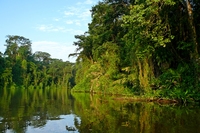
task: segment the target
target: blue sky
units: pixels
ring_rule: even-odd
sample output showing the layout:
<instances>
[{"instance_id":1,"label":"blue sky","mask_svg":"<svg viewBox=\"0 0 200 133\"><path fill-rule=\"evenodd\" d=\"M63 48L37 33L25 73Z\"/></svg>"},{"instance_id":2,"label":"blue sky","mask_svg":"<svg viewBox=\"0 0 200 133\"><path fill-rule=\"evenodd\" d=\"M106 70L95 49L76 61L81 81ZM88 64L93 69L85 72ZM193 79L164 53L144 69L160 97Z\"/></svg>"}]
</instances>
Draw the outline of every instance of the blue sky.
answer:
<instances>
[{"instance_id":1,"label":"blue sky","mask_svg":"<svg viewBox=\"0 0 200 133\"><path fill-rule=\"evenodd\" d=\"M18 35L26 37L32 41L32 52L39 51L48 52L52 58L64 59L62 60L64 61L68 60L74 62L76 58L68 58L69 53L74 53L76 47L72 45L75 40L74 35L79 35L83 33L88 30L88 25L91 21L91 12L90 14L91 7L97 4L99 0L0 0L0 19L1 17L0 26L0 51L3 53L6 47L4 46L6 38L6 35Z\"/></svg>"}]
</instances>

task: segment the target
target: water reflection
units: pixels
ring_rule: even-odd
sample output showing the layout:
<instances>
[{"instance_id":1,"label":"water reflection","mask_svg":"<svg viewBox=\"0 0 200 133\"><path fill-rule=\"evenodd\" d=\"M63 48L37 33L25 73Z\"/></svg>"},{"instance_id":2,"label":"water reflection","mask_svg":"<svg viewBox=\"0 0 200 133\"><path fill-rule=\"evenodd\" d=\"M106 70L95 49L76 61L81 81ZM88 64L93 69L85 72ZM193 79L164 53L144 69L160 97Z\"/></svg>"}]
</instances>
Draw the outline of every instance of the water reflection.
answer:
<instances>
[{"instance_id":1,"label":"water reflection","mask_svg":"<svg viewBox=\"0 0 200 133\"><path fill-rule=\"evenodd\" d=\"M32 89L26 90L9 89L1 90L0 97L0 114L1 120L0 127L0 131L5 132L32 132L33 129L37 128L40 130L45 129L48 124L50 121L54 121L56 120L60 121L65 118L60 117L63 115L71 114L73 106L72 107L73 100L69 99L73 97L68 96L69 94L66 89L58 88L56 89ZM63 128L66 132L65 126L64 125Z\"/></svg>"},{"instance_id":2,"label":"water reflection","mask_svg":"<svg viewBox=\"0 0 200 133\"><path fill-rule=\"evenodd\" d=\"M14 132L21 133L25 132L30 133L41 133L45 132L52 133L72 132L77 133L129 133L133 132L150 133L186 133L190 132L195 133L199 132L200 128L199 126L200 122L199 111L199 107L163 106L152 103L139 103L116 101L110 96L92 95L80 93L75 93L71 95L65 88L48 88L46 89L37 89L21 90L13 89L1 90L0 95L0 132L8 132L6 133Z\"/></svg>"},{"instance_id":3,"label":"water reflection","mask_svg":"<svg viewBox=\"0 0 200 133\"><path fill-rule=\"evenodd\" d=\"M198 133L200 130L199 123L200 125L199 112L199 108L195 108L176 106L177 107L167 106L163 106L152 103L137 103L123 102L112 100L112 98L100 96L96 95L88 97L84 96L84 94L75 94L74 96L76 99L76 105L80 105L78 110L75 107L75 111L81 118L81 122L80 127L78 127L79 131L84 133L87 132L93 132L124 133L138 132L143 133L186 133ZM81 99L85 99L84 101Z\"/></svg>"}]
</instances>

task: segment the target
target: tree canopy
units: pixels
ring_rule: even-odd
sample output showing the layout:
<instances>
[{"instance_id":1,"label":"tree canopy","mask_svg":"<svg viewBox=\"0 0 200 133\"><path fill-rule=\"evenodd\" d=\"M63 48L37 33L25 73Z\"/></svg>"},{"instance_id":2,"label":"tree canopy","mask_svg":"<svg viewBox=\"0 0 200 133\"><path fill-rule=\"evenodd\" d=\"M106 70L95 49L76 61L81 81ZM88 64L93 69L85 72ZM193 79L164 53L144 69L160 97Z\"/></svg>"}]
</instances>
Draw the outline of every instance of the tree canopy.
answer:
<instances>
[{"instance_id":1,"label":"tree canopy","mask_svg":"<svg viewBox=\"0 0 200 133\"><path fill-rule=\"evenodd\" d=\"M22 36L12 35L8 35L6 41L5 40L6 44L5 43L6 49L4 53L5 54L0 53L0 83L1 87L7 88L8 87L22 87L26 88L31 87L35 88L36 87L43 88L49 86L56 85L63 85L69 88L73 86L74 82L73 81L73 72L72 72L74 64L69 62L68 61L64 62L61 60L57 59L53 59L49 53L40 51L36 51L35 53L32 53L31 46L31 41L28 39Z\"/></svg>"},{"instance_id":2,"label":"tree canopy","mask_svg":"<svg viewBox=\"0 0 200 133\"><path fill-rule=\"evenodd\" d=\"M199 93L199 44L200 29L199 26L199 9L200 3L196 0L145 0L104 0L92 7L91 12L92 16L92 20L88 27L88 31L86 31L84 35L77 35L74 37L78 40L74 44L77 48L77 52L71 55L78 55L76 66L76 78L75 76L76 86L72 89L87 91L105 93L126 93L143 94L147 95L151 94L157 97L162 97L184 99L198 98L197 93Z\"/></svg>"}]
</instances>

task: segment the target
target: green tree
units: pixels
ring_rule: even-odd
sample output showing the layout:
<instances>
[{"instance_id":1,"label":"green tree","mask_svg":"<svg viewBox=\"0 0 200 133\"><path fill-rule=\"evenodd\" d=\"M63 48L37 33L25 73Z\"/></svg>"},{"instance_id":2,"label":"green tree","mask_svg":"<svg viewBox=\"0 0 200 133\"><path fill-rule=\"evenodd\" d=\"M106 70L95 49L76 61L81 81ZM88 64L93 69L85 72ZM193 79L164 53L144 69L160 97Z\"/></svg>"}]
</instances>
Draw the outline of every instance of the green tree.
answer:
<instances>
[{"instance_id":1,"label":"green tree","mask_svg":"<svg viewBox=\"0 0 200 133\"><path fill-rule=\"evenodd\" d=\"M73 44L78 46L77 53L73 54L78 56L78 61L76 64L76 85L74 89L78 89L94 91L109 92L109 88L112 92L121 92L127 88L132 91L147 94L155 93L156 96L164 96L172 98L178 97L179 99L193 95L198 92L199 80L199 45L198 47L200 32L199 23L198 19L200 19L199 10L200 5L198 0L193 1L189 0L184 1L180 0L131 0L127 1L123 0L105 0L92 7L92 22L88 25L89 30L84 35L76 36L74 37L79 40Z\"/></svg>"},{"instance_id":2,"label":"green tree","mask_svg":"<svg viewBox=\"0 0 200 133\"><path fill-rule=\"evenodd\" d=\"M167 14L163 13L162 9L160 5L163 7L171 5L175 4L174 3L173 1L156 1L152 0L154 1L137 1L135 5L131 5L130 8L130 14L123 17L124 24L122 25L129 28L128 32L124 37L127 43L126 46L129 50L128 49L127 54L131 52L134 58L130 59L135 63L133 64L137 66L138 72L138 77L140 84L141 87L147 91L149 90L150 84L149 82L155 77L154 74L154 65L153 58L157 58L155 56L155 51L161 47L166 47L171 41L173 37L170 30L167 17Z\"/></svg>"},{"instance_id":3,"label":"green tree","mask_svg":"<svg viewBox=\"0 0 200 133\"><path fill-rule=\"evenodd\" d=\"M33 56L35 60L36 61L40 62L44 64L49 64L50 62L49 63L51 55L49 53L40 51L36 51L33 55Z\"/></svg>"},{"instance_id":4,"label":"green tree","mask_svg":"<svg viewBox=\"0 0 200 133\"><path fill-rule=\"evenodd\" d=\"M52 59L50 54L46 52L38 51L33 54L32 55L31 48L31 41L28 39L24 37L15 35L16 36L8 35L6 41L6 45L5 43L6 49L3 56L3 54L0 55L0 77L1 85L5 87L9 87L12 85L19 87L32 88L38 88L36 87L43 88L53 85L68 85L68 87L71 87L74 83L70 85L69 80L73 81L72 68L73 65L69 62L64 62L61 60L56 59Z\"/></svg>"},{"instance_id":5,"label":"green tree","mask_svg":"<svg viewBox=\"0 0 200 133\"><path fill-rule=\"evenodd\" d=\"M129 9L127 8L130 2L119 0L109 1L111 0L106 0L99 3L93 7L91 11L92 13L92 21L89 25L89 29L84 35L76 36L75 37L78 41L73 44L79 47L77 49L79 53L73 54L71 55L78 55L79 62L77 63L76 80L77 86L74 88L84 88L91 91L101 91L109 93L109 90L103 88L109 88L109 86L116 89L116 83L121 82L124 77L120 72L125 63L124 59L126 58L124 55L125 50L124 49L125 42L122 39L122 38L126 32L121 26L122 22L122 16L127 13ZM112 82L116 80L118 82ZM123 83L121 87L123 88Z\"/></svg>"}]
</instances>

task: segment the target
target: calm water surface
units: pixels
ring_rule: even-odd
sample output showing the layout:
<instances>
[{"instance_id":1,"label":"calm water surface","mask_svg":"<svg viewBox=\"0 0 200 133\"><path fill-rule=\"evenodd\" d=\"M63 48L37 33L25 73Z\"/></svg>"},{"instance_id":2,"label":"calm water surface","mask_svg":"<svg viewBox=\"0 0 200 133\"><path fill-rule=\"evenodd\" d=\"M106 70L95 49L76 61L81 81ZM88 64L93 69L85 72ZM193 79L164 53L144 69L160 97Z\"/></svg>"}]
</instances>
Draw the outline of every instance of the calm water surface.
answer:
<instances>
[{"instance_id":1,"label":"calm water surface","mask_svg":"<svg viewBox=\"0 0 200 133\"><path fill-rule=\"evenodd\" d=\"M181 106L165 106L152 103L125 102L113 100L113 97L77 93L73 94L68 93L66 89L30 89L20 90L14 89L0 90L0 132L7 133L73 133L200 133L200 108L196 106L189 106L185 107Z\"/></svg>"}]
</instances>

